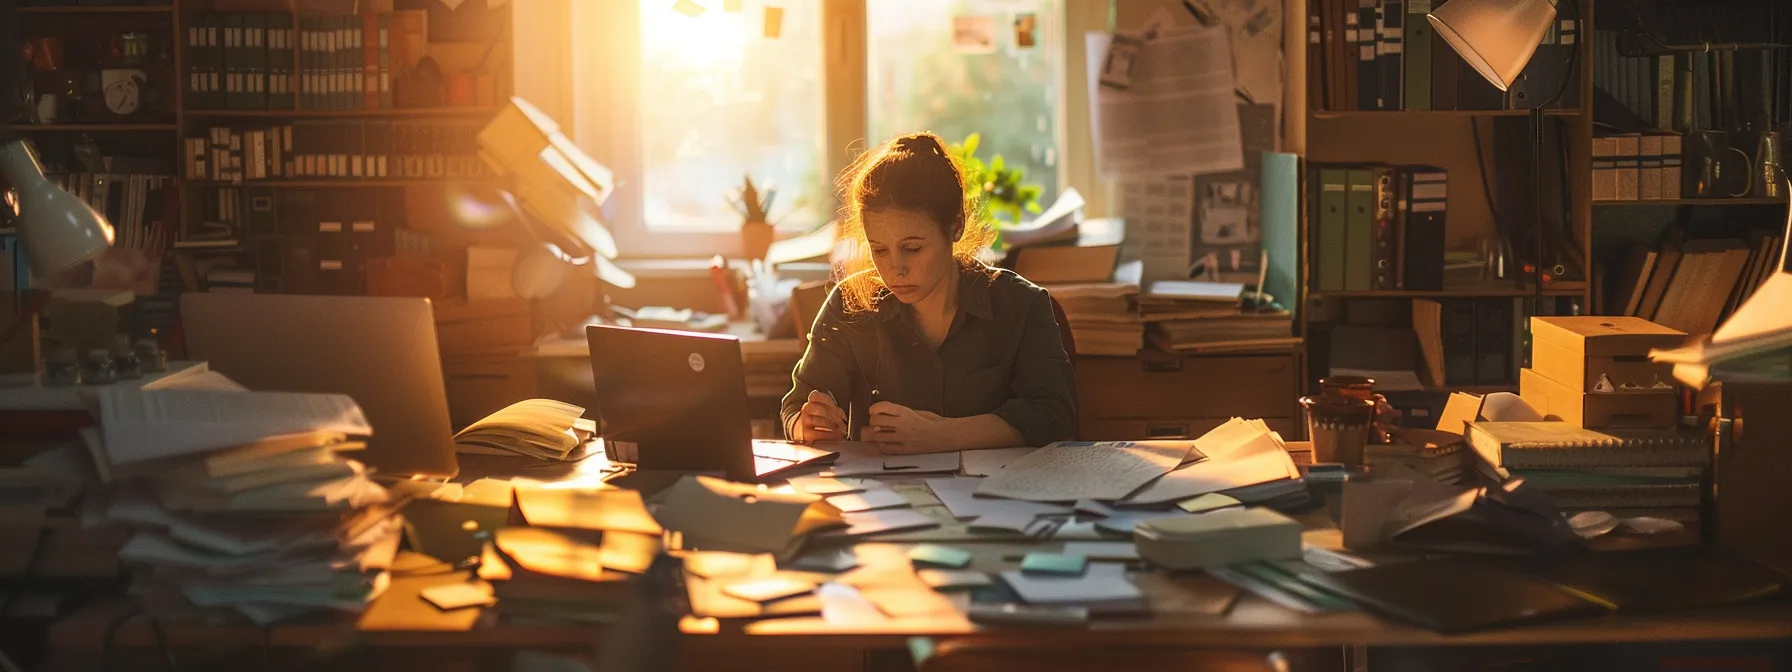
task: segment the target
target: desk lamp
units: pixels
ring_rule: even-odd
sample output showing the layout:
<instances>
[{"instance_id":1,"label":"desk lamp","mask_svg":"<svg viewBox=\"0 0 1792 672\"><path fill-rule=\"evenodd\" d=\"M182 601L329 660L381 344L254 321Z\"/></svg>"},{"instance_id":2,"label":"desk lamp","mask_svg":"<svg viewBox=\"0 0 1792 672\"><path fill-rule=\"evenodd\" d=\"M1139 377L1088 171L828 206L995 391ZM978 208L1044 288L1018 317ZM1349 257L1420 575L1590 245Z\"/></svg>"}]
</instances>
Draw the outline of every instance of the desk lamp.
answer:
<instances>
[{"instance_id":1,"label":"desk lamp","mask_svg":"<svg viewBox=\"0 0 1792 672\"><path fill-rule=\"evenodd\" d=\"M1517 81L1557 17L1556 0L1452 0L1441 4L1426 16L1436 33L1478 73L1499 90L1505 92ZM1533 211L1536 240L1535 291L1541 294L1545 260L1542 174L1544 139L1544 109L1559 99L1573 80L1574 65L1580 46L1570 52L1569 73L1553 96L1536 104L1530 111ZM1558 277L1568 271L1559 259L1550 269ZM1574 16L1579 18L1578 4Z\"/></svg>"},{"instance_id":2,"label":"desk lamp","mask_svg":"<svg viewBox=\"0 0 1792 672\"><path fill-rule=\"evenodd\" d=\"M15 198L16 217L14 223L29 265L36 275L45 276L64 270L96 257L114 242L114 231L102 215L46 178L34 152L23 138L0 143L0 176L11 189Z\"/></svg>"},{"instance_id":3,"label":"desk lamp","mask_svg":"<svg viewBox=\"0 0 1792 672\"><path fill-rule=\"evenodd\" d=\"M612 285L628 289L636 284L634 277L611 262L618 254L614 240L601 222L592 214L608 197L614 186L610 171L592 159L563 134L553 119L523 99L514 97L478 135L479 154L496 175L512 177L512 189L505 194L505 201L517 210L525 227L558 258L575 266L592 265L596 276Z\"/></svg>"}]
</instances>

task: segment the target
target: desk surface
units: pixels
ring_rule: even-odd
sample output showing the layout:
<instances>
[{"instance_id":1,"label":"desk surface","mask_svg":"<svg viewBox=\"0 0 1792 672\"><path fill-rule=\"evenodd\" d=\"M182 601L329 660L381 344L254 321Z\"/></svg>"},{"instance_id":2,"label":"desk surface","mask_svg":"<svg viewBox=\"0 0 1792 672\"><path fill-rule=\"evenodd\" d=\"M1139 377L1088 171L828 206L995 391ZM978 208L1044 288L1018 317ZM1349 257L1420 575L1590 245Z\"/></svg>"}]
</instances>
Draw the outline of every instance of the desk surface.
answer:
<instances>
[{"instance_id":1,"label":"desk surface","mask_svg":"<svg viewBox=\"0 0 1792 672\"><path fill-rule=\"evenodd\" d=\"M1153 615L1127 619L1096 619L1086 628L1029 629L1013 628L968 630L955 626L909 628L899 632L852 631L812 617L722 623L716 630L685 638L692 650L795 647L898 648L907 636L932 635L1017 640L1048 638L1055 644L1145 645L1285 649L1355 645L1385 646L1560 645L1645 642L1792 639L1792 602L1783 601L1659 613L1628 612L1464 635L1445 635L1380 619L1362 611L1308 616L1236 590L1201 573L1169 573L1144 569L1135 576L1153 606ZM217 627L190 623L164 622L169 641L176 646L242 645L247 646L308 647L351 639L368 645L398 647L574 647L591 645L603 631L600 627L514 625L499 623L493 614L444 620L457 630L355 632L354 619L336 618L263 628L246 625ZM973 568L988 571L1013 568L1012 556L1041 546L1018 538L969 537L961 524L886 539L942 541L974 552ZM117 601L96 603L55 625L49 643L58 648L101 647L108 625L126 606ZM420 601L417 592L429 586L466 580L466 572L396 577L382 600ZM1341 540L1326 508L1301 516L1306 543L1335 548ZM524 468L515 474L538 481L595 482L602 469L561 466L556 469ZM507 468L533 464L514 458L470 456L463 477L503 476ZM925 488L912 480L897 485L923 513L950 521L947 513ZM115 644L128 647L156 645L146 621L129 620L119 631ZM1178 606L1219 599L1237 595L1230 609L1217 616Z\"/></svg>"}]
</instances>

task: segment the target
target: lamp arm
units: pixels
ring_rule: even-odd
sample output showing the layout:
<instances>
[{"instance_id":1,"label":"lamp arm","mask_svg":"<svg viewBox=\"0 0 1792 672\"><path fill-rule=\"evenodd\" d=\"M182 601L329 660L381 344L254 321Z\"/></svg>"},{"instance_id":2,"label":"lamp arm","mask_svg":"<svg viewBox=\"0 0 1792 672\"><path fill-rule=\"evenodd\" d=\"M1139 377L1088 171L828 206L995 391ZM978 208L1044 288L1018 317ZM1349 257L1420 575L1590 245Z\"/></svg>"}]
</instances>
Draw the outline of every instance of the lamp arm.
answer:
<instances>
[{"instance_id":1,"label":"lamp arm","mask_svg":"<svg viewBox=\"0 0 1792 672\"><path fill-rule=\"evenodd\" d=\"M1574 49L1570 50L1568 66L1566 70L1567 74L1552 97L1537 105L1537 109L1545 108L1558 102L1566 92L1571 84L1577 81L1579 53L1589 43L1590 35L1583 21L1579 0L1566 0L1567 4L1573 9L1573 17L1577 24L1577 42ZM1591 101L1584 101L1587 107L1591 108Z\"/></svg>"}]
</instances>

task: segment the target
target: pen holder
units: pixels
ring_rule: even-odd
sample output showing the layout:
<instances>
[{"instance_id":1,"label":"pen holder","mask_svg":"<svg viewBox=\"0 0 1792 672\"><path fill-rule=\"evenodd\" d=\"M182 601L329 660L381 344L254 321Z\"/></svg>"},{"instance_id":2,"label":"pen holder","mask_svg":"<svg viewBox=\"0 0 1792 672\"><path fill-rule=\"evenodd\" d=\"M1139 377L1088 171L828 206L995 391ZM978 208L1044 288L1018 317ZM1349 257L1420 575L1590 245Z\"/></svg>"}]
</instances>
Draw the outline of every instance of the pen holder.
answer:
<instances>
[{"instance_id":1,"label":"pen holder","mask_svg":"<svg viewBox=\"0 0 1792 672\"><path fill-rule=\"evenodd\" d=\"M1340 463L1353 466L1362 465L1364 448L1368 441L1376 405L1373 400L1339 395L1302 396L1300 402L1305 412L1309 436L1313 445L1315 463Z\"/></svg>"}]
</instances>

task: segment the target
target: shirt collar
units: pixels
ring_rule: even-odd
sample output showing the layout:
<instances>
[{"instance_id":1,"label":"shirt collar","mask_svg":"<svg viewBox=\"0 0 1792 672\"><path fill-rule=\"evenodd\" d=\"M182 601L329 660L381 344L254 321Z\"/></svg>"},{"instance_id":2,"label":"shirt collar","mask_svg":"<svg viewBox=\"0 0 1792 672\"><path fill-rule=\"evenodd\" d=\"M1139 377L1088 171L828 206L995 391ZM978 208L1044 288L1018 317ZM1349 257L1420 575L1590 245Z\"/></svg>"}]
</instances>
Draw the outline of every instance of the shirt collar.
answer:
<instances>
[{"instance_id":1,"label":"shirt collar","mask_svg":"<svg viewBox=\"0 0 1792 672\"><path fill-rule=\"evenodd\" d=\"M972 262L959 267L959 310L965 314L987 320L994 318L990 294L990 289L993 282L993 271L980 262ZM889 289L880 289L876 297L877 314L880 320L888 321L906 313L901 302L890 295Z\"/></svg>"}]
</instances>

